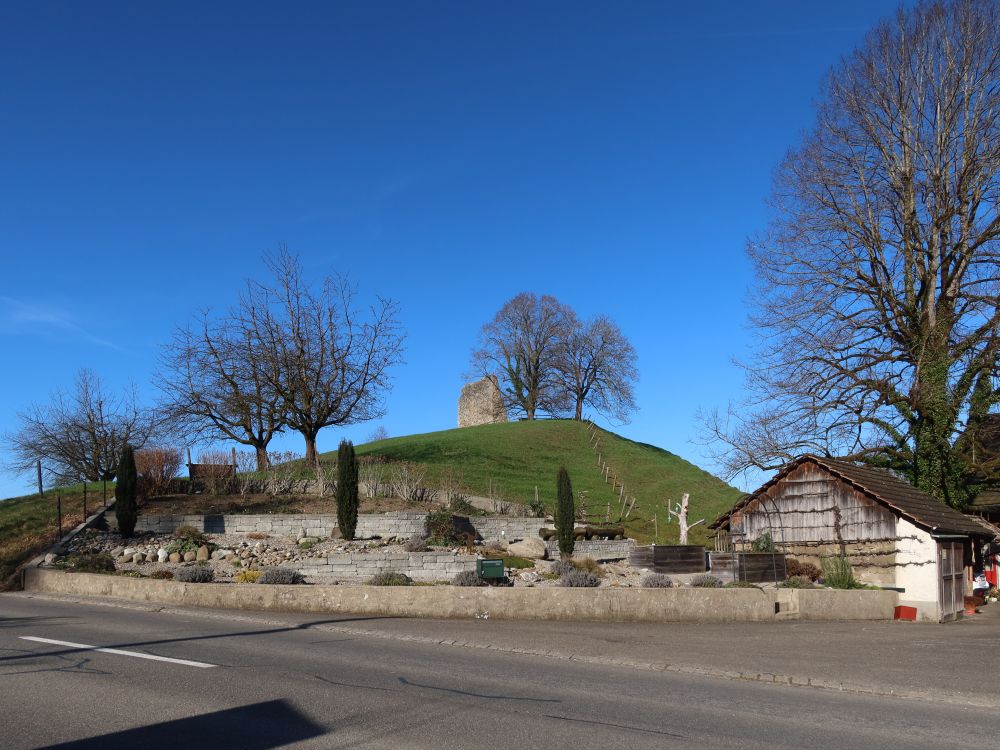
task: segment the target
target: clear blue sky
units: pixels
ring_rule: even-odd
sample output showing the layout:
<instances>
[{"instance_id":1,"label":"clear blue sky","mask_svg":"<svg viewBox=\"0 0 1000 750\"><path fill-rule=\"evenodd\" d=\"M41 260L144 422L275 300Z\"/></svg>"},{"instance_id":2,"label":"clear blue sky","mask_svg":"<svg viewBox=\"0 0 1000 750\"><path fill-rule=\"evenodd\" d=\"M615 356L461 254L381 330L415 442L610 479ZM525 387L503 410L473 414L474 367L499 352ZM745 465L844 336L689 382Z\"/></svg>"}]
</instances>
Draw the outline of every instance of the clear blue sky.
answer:
<instances>
[{"instance_id":1,"label":"clear blue sky","mask_svg":"<svg viewBox=\"0 0 1000 750\"><path fill-rule=\"evenodd\" d=\"M897 3L862 0L832 3L791 2L233 3L5 3L0 10L0 342L0 433L16 428L15 412L70 383L79 366L93 368L111 387L133 379L147 399L159 346L201 306L228 306L247 277L261 276L261 253L283 242L301 255L311 276L348 271L363 292L398 299L409 339L384 421L321 433L320 449L334 448L342 436L361 441L380 423L394 436L454 427L457 396L478 329L509 298L522 290L553 294L585 316L606 312L629 334L640 355L639 414L620 433L676 452L710 469L694 412L740 398L743 378L729 360L746 352L746 296L752 275L743 251L746 236L765 225L772 169L811 124L822 75ZM0 497L28 490L30 480L0 473ZM301 438L292 433L275 446L302 451Z\"/></svg>"}]
</instances>

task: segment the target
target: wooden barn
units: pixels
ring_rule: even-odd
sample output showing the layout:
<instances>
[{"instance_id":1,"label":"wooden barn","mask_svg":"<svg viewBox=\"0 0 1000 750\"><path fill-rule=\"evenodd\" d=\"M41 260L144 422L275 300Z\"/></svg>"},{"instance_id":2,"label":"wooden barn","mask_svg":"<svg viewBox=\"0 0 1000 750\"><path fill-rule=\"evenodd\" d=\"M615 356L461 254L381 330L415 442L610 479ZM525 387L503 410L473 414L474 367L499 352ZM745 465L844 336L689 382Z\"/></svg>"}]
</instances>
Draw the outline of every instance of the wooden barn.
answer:
<instances>
[{"instance_id":1,"label":"wooden barn","mask_svg":"<svg viewBox=\"0 0 1000 750\"><path fill-rule=\"evenodd\" d=\"M916 608L919 619L941 621L959 618L964 610L964 598L971 581L973 559L992 535L976 520L957 511L884 470L860 466L844 461L805 455L782 468L774 478L744 498L710 525L729 549L746 550L762 535L769 534L779 550L801 561L820 565L820 558L846 554L859 581L897 590L900 604Z\"/></svg>"}]
</instances>

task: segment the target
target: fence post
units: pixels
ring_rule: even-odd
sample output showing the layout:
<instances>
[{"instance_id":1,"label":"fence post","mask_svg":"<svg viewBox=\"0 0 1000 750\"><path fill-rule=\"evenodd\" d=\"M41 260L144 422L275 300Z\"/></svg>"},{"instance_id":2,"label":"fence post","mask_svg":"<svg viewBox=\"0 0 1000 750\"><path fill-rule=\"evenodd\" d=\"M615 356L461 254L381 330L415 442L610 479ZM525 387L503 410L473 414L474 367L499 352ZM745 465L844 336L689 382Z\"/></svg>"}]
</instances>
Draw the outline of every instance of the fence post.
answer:
<instances>
[{"instance_id":1,"label":"fence post","mask_svg":"<svg viewBox=\"0 0 1000 750\"><path fill-rule=\"evenodd\" d=\"M57 511L58 533L58 541L62 541L62 512L61 493L57 493Z\"/></svg>"},{"instance_id":2,"label":"fence post","mask_svg":"<svg viewBox=\"0 0 1000 750\"><path fill-rule=\"evenodd\" d=\"M41 460L39 459L36 464L37 468L37 480L38 494L44 498L44 494L42 478L42 469Z\"/></svg>"},{"instance_id":3,"label":"fence post","mask_svg":"<svg viewBox=\"0 0 1000 750\"><path fill-rule=\"evenodd\" d=\"M106 486L107 482L106 478L103 482L103 506L106 510L107 506L107 495Z\"/></svg>"},{"instance_id":4,"label":"fence post","mask_svg":"<svg viewBox=\"0 0 1000 750\"><path fill-rule=\"evenodd\" d=\"M83 518L86 522L87 514L87 482L84 478L83 487Z\"/></svg>"}]
</instances>

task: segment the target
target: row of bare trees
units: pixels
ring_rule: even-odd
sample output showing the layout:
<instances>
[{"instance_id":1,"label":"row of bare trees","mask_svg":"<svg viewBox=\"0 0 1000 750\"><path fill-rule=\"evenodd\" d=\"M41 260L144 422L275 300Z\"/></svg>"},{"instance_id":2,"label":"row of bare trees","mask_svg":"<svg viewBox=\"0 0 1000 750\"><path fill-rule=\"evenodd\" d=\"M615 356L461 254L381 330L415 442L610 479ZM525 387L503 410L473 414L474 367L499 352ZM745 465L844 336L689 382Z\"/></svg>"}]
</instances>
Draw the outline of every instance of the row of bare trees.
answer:
<instances>
[{"instance_id":1,"label":"row of bare trees","mask_svg":"<svg viewBox=\"0 0 1000 750\"><path fill-rule=\"evenodd\" d=\"M478 346L472 353L471 374L496 377L507 408L532 420L542 413L557 416L570 415L579 420L587 407L625 423L636 409L634 386L638 378L636 351L616 323L605 315L582 322L571 307L548 295L540 296L525 291L506 302L493 319L481 328Z\"/></svg>"},{"instance_id":2,"label":"row of bare trees","mask_svg":"<svg viewBox=\"0 0 1000 750\"><path fill-rule=\"evenodd\" d=\"M268 466L268 444L277 433L290 429L303 435L306 461L315 464L317 435L324 427L348 425L375 419L384 414L384 396L391 386L390 369L402 361L404 335L398 320L396 302L381 298L362 311L356 303L356 290L343 278L326 278L317 286L307 283L299 258L283 247L275 254L264 257L272 277L268 283L248 282L236 305L219 317L205 310L193 324L176 329L172 343L165 347L156 382L164 397L160 407L166 420L180 432L209 440L230 440L255 449L259 471Z\"/></svg>"}]
</instances>

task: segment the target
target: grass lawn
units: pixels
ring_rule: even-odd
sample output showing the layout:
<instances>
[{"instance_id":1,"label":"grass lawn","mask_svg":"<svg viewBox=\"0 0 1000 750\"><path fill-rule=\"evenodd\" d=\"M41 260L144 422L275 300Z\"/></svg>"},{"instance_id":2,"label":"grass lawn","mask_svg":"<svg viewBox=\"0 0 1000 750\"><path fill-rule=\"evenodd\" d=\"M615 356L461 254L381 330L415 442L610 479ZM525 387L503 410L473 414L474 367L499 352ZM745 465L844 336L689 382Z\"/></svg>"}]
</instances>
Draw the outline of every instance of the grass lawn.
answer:
<instances>
[{"instance_id":1,"label":"grass lawn","mask_svg":"<svg viewBox=\"0 0 1000 750\"><path fill-rule=\"evenodd\" d=\"M84 485L80 484L54 490L47 490L44 496L30 495L0 501L0 589L5 584L16 568L55 542L57 537L57 497L62 496L63 532L69 531L83 521ZM102 484L90 482L87 486L88 514L102 506ZM108 501L113 501L113 483L108 484Z\"/></svg>"},{"instance_id":2,"label":"grass lawn","mask_svg":"<svg viewBox=\"0 0 1000 750\"><path fill-rule=\"evenodd\" d=\"M609 484L603 480L584 424L570 420L543 420L471 427L395 438L357 446L358 456L382 455L392 460L407 460L427 466L428 484L433 486L449 473L457 477L467 493L480 496L500 495L504 499L524 504L533 498L536 485L541 499L550 510L554 508L556 473L561 465L568 468L576 495L586 491L585 505L591 518L603 520L610 502L612 522L618 520L619 506ZM659 542L677 541L677 524L664 524L666 500L679 501L682 493L690 493L690 521L704 517L708 522L733 505L741 492L671 452L600 430L600 450L606 460L617 469L626 486L626 494L636 496L636 506L625 523L628 534L646 543L653 540L653 514L658 516ZM691 542L700 543L707 539L703 525L692 531ZM335 452L324 457L334 461Z\"/></svg>"}]
</instances>

